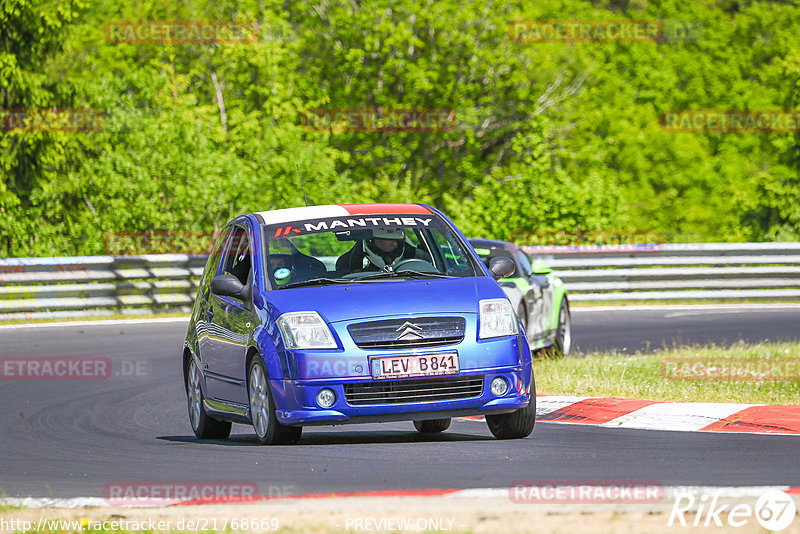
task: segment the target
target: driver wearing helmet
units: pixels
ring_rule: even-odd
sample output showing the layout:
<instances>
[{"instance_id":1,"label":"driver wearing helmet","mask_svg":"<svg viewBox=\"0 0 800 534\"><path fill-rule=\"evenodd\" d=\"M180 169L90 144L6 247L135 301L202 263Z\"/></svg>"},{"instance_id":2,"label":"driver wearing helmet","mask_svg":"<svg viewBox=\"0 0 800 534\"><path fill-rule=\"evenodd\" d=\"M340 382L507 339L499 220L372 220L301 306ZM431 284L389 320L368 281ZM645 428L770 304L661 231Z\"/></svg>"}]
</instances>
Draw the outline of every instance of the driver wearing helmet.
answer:
<instances>
[{"instance_id":1,"label":"driver wearing helmet","mask_svg":"<svg viewBox=\"0 0 800 534\"><path fill-rule=\"evenodd\" d=\"M402 229L398 228L388 228L384 229L375 229L372 233L372 239L366 240L362 242L362 247L365 258L374 266L379 270L384 268L387 265L392 265L400 259L404 259L404 253L406 248L405 235ZM413 253L410 257L414 258Z\"/></svg>"},{"instance_id":2,"label":"driver wearing helmet","mask_svg":"<svg viewBox=\"0 0 800 534\"><path fill-rule=\"evenodd\" d=\"M406 242L405 234L402 228L381 228L372 230L372 237L356 243L354 247L338 259L336 264L337 272L346 273L361 271L378 271L387 266L392 266L405 259L420 258L427 258L427 256L412 245Z\"/></svg>"}]
</instances>

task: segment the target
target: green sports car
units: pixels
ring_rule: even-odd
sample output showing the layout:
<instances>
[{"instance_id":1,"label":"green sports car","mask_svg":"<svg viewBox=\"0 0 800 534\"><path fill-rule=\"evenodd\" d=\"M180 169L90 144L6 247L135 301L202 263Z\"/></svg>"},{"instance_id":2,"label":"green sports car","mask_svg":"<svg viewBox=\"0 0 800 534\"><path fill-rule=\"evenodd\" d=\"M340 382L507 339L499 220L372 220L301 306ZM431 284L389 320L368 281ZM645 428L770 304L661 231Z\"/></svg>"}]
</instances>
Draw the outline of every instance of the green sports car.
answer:
<instances>
[{"instance_id":1,"label":"green sports car","mask_svg":"<svg viewBox=\"0 0 800 534\"><path fill-rule=\"evenodd\" d=\"M551 347L563 355L568 355L571 349L571 321L566 287L558 277L553 275L549 266L538 262L531 263L528 257L519 246L509 242L476 238L470 238L469 241L482 261L488 266L490 260L496 257L504 257L512 259L516 266L516 270L510 277L499 280L500 284L517 312L532 350L536 350Z\"/></svg>"}]
</instances>

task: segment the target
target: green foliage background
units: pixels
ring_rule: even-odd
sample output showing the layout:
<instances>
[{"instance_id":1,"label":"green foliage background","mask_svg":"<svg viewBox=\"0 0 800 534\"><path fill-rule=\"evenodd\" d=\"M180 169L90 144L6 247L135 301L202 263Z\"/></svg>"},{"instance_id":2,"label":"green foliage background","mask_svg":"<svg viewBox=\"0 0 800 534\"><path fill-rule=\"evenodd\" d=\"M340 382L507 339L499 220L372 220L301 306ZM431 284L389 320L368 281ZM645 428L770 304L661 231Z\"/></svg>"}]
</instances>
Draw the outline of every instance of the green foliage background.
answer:
<instances>
[{"instance_id":1,"label":"green foliage background","mask_svg":"<svg viewBox=\"0 0 800 534\"><path fill-rule=\"evenodd\" d=\"M657 235L674 242L800 240L800 153L797 133L711 134L665 132L658 122L662 111L689 109L796 109L800 102L800 9L795 3L736 0L670 0L511 2L484 0L351 1L193 0L0 0L0 109L98 109L105 114L100 132L0 131L0 256L78 255L107 253L108 233L140 232L213 233L238 213L303 205L296 165L301 169L309 199L313 204L382 201L421 201L444 209L467 234L534 244L550 231L572 241L583 235ZM508 21L528 19L588 20L661 19L667 36L661 43L515 43L509 38ZM248 44L108 44L103 33L105 23L122 20L258 21L259 42ZM453 109L458 125L450 132L315 132L302 128L302 111L315 108Z\"/></svg>"}]
</instances>

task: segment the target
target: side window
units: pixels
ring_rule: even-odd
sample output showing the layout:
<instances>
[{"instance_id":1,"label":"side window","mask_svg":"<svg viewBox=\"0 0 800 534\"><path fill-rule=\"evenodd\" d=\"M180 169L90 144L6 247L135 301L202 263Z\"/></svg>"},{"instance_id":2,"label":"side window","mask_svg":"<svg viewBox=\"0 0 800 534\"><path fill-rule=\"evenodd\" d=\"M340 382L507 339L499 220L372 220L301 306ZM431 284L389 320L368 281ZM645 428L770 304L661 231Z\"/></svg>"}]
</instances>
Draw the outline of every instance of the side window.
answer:
<instances>
[{"instance_id":1,"label":"side window","mask_svg":"<svg viewBox=\"0 0 800 534\"><path fill-rule=\"evenodd\" d=\"M226 228L222 232L216 239L206 263L201 280L202 294L207 297L210 287L211 282L216 275L223 253L223 247L230 233L230 228Z\"/></svg>"},{"instance_id":2,"label":"side window","mask_svg":"<svg viewBox=\"0 0 800 534\"><path fill-rule=\"evenodd\" d=\"M445 264L443 269L439 268L443 272L459 275L469 275L471 271L468 260L460 248L454 248L451 244L455 242L455 238L448 230L446 236L441 230L432 230L431 232L436 242L437 247L442 255Z\"/></svg>"},{"instance_id":3,"label":"side window","mask_svg":"<svg viewBox=\"0 0 800 534\"><path fill-rule=\"evenodd\" d=\"M242 284L246 284L252 267L251 253L248 236L245 229L238 226L234 228L231 238L228 242L225 257L225 265L223 270L223 274L230 274L236 277Z\"/></svg>"},{"instance_id":4,"label":"side window","mask_svg":"<svg viewBox=\"0 0 800 534\"><path fill-rule=\"evenodd\" d=\"M405 231L406 237L406 242L411 244L418 248L420 247L420 240L418 235L417 235L420 230L416 229L412 231L408 230Z\"/></svg>"},{"instance_id":5,"label":"side window","mask_svg":"<svg viewBox=\"0 0 800 534\"><path fill-rule=\"evenodd\" d=\"M517 260L517 264L521 267L523 276L529 276L533 273L532 268L530 261L528 257L523 251L518 251L514 254Z\"/></svg>"}]
</instances>

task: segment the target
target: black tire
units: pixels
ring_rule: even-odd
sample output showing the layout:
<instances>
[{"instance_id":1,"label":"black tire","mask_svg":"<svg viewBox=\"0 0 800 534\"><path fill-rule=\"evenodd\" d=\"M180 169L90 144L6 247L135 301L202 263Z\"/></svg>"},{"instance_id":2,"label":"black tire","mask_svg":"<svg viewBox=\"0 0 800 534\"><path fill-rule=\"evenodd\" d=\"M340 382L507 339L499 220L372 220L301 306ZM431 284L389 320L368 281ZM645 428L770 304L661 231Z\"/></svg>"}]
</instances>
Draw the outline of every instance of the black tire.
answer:
<instances>
[{"instance_id":1,"label":"black tire","mask_svg":"<svg viewBox=\"0 0 800 534\"><path fill-rule=\"evenodd\" d=\"M531 399L527 407L518 410L508 414L488 415L485 418L490 432L498 439L520 439L529 436L532 432L535 424L536 410L536 404L535 385L532 381L531 388Z\"/></svg>"},{"instance_id":2,"label":"black tire","mask_svg":"<svg viewBox=\"0 0 800 534\"><path fill-rule=\"evenodd\" d=\"M292 445L298 443L302 436L303 427L295 426L279 425L277 432L275 444Z\"/></svg>"},{"instance_id":3,"label":"black tire","mask_svg":"<svg viewBox=\"0 0 800 534\"><path fill-rule=\"evenodd\" d=\"M568 356L572 348L571 321L571 316L566 296L562 298L559 314L558 324L554 344L554 348L559 355Z\"/></svg>"},{"instance_id":4,"label":"black tire","mask_svg":"<svg viewBox=\"0 0 800 534\"><path fill-rule=\"evenodd\" d=\"M231 430L231 423L226 421L219 421L209 416L206 412L204 406L202 389L200 383L200 371L194 359L190 358L186 374L186 384L187 398L190 422L194 433L198 439L225 439L229 437Z\"/></svg>"},{"instance_id":5,"label":"black tire","mask_svg":"<svg viewBox=\"0 0 800 534\"><path fill-rule=\"evenodd\" d=\"M275 411L275 407L264 366L260 359L254 357L248 373L248 397L252 424L258 439L263 445L286 444L293 444L298 442L302 435L302 427L287 426L279 424Z\"/></svg>"},{"instance_id":6,"label":"black tire","mask_svg":"<svg viewBox=\"0 0 800 534\"><path fill-rule=\"evenodd\" d=\"M425 434L442 432L448 429L451 423L451 418L443 418L441 419L436 419L413 421L414 426L418 432Z\"/></svg>"}]
</instances>

